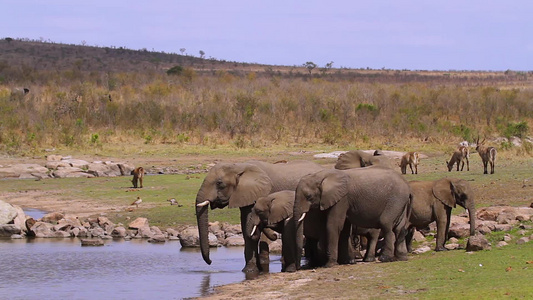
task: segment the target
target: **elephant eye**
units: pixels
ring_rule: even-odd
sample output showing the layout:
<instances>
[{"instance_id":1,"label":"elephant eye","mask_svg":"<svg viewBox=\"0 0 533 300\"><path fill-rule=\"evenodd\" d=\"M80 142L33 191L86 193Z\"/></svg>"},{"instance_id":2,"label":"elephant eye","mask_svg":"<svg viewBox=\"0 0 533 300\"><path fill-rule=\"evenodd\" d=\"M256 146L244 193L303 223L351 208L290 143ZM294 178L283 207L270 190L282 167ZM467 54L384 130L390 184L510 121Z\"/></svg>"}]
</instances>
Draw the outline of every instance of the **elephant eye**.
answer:
<instances>
[{"instance_id":1,"label":"elephant eye","mask_svg":"<svg viewBox=\"0 0 533 300\"><path fill-rule=\"evenodd\" d=\"M217 188L222 189L226 187L227 186L223 183L225 182L223 182L219 180L219 181L216 182L216 184Z\"/></svg>"}]
</instances>

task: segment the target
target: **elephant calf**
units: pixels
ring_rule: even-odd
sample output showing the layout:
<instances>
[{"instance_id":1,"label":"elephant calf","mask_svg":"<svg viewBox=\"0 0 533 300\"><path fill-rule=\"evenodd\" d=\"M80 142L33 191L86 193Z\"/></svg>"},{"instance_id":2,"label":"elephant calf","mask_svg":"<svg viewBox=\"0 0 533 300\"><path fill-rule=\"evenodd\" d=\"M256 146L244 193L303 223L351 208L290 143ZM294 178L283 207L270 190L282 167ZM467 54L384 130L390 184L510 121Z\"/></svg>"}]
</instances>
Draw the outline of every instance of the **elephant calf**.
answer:
<instances>
[{"instance_id":1,"label":"elephant calf","mask_svg":"<svg viewBox=\"0 0 533 300\"><path fill-rule=\"evenodd\" d=\"M409 221L410 225L406 240L408 251L411 252L411 243L415 228L419 229L426 228L431 222L436 221L437 229L436 246L435 250L440 251L445 250L444 245L448 238L448 232L450 224L451 210L458 204L462 207L467 209L469 213L470 223L470 235L475 235L475 208L473 191L468 182L458 179L443 178L435 181L413 181L409 182L413 194L412 207Z\"/></svg>"}]
</instances>

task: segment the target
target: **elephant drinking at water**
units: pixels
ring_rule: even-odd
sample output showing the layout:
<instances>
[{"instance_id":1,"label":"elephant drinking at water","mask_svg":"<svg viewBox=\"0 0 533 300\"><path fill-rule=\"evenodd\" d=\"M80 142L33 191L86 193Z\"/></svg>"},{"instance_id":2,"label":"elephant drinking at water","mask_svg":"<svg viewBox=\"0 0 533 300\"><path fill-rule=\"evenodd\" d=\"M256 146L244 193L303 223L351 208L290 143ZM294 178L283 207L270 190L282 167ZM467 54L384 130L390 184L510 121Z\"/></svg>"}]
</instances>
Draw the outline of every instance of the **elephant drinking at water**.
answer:
<instances>
[{"instance_id":1,"label":"elephant drinking at water","mask_svg":"<svg viewBox=\"0 0 533 300\"><path fill-rule=\"evenodd\" d=\"M214 209L227 207L232 208L240 208L241 215L240 219L242 231L246 232L246 225L254 203L258 198L266 196L274 192L285 190L295 190L300 178L323 169L320 165L309 161L298 161L275 164L257 161L252 161L243 163L220 163L211 168L205 178L197 194L196 201L196 212L202 257L207 264L212 264L209 256L208 233L208 208ZM258 241L253 240L244 234L245 250L244 248L245 263L244 272L255 272L261 270L261 264L259 257ZM260 255L268 260L268 252Z\"/></svg>"}]
</instances>

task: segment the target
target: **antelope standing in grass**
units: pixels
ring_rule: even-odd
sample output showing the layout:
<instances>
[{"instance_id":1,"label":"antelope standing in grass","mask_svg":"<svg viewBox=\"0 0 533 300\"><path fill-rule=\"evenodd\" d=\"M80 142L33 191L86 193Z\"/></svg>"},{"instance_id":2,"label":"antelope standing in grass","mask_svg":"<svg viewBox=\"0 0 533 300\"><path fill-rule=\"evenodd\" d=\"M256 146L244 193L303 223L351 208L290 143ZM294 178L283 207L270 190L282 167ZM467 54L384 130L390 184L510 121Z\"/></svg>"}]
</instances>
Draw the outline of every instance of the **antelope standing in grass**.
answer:
<instances>
[{"instance_id":1,"label":"antelope standing in grass","mask_svg":"<svg viewBox=\"0 0 533 300\"><path fill-rule=\"evenodd\" d=\"M410 168L412 173L413 174L417 174L417 168L419 161L419 156L418 152L409 152L404 155L403 155L401 159L400 166L402 174L406 174L407 166L408 164ZM415 168L415 171L413 171L413 164Z\"/></svg>"},{"instance_id":2,"label":"antelope standing in grass","mask_svg":"<svg viewBox=\"0 0 533 300\"><path fill-rule=\"evenodd\" d=\"M488 174L487 170L487 166L489 162L490 164L491 170L490 174L494 174L494 166L497 152L496 148L492 147L488 147L484 145L485 139L481 142L479 142L479 138L478 136L476 143L476 150L479 154L482 160L484 169L484 174Z\"/></svg>"},{"instance_id":3,"label":"antelope standing in grass","mask_svg":"<svg viewBox=\"0 0 533 300\"><path fill-rule=\"evenodd\" d=\"M454 164L457 164L457 170L458 172L461 164L461 169L459 170L463 171L465 162L463 161L466 160L467 167L467 171L469 171L469 152L468 147L464 146L460 146L452 155L450 161L446 161L448 169L448 172L452 170Z\"/></svg>"}]
</instances>

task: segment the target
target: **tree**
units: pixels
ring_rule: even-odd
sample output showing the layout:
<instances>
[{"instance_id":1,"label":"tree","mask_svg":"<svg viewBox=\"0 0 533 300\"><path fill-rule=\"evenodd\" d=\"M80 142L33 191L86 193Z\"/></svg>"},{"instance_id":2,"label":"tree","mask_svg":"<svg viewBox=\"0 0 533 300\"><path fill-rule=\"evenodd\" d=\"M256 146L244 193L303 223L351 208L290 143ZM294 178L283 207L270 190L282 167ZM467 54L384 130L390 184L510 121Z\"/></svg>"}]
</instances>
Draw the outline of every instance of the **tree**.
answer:
<instances>
[{"instance_id":1,"label":"tree","mask_svg":"<svg viewBox=\"0 0 533 300\"><path fill-rule=\"evenodd\" d=\"M175 66L166 71L167 75L180 75L182 74L184 70L182 66Z\"/></svg>"},{"instance_id":2,"label":"tree","mask_svg":"<svg viewBox=\"0 0 533 300\"><path fill-rule=\"evenodd\" d=\"M332 61L328 62L330 63L326 63L325 67L321 69L321 71L323 75L329 70L332 68L334 62Z\"/></svg>"},{"instance_id":3,"label":"tree","mask_svg":"<svg viewBox=\"0 0 533 300\"><path fill-rule=\"evenodd\" d=\"M12 38L8 37L6 37L5 40L6 42L10 43L14 40Z\"/></svg>"},{"instance_id":4,"label":"tree","mask_svg":"<svg viewBox=\"0 0 533 300\"><path fill-rule=\"evenodd\" d=\"M311 74L313 69L314 69L318 66L314 63L309 61L304 64L304 68L305 66L308 70L309 74Z\"/></svg>"},{"instance_id":5,"label":"tree","mask_svg":"<svg viewBox=\"0 0 533 300\"><path fill-rule=\"evenodd\" d=\"M204 58L205 52L202 50L200 50L199 53L201 58Z\"/></svg>"},{"instance_id":6,"label":"tree","mask_svg":"<svg viewBox=\"0 0 533 300\"><path fill-rule=\"evenodd\" d=\"M181 55L185 55L184 54L186 50L186 48L181 48L179 49L181 53Z\"/></svg>"}]
</instances>

